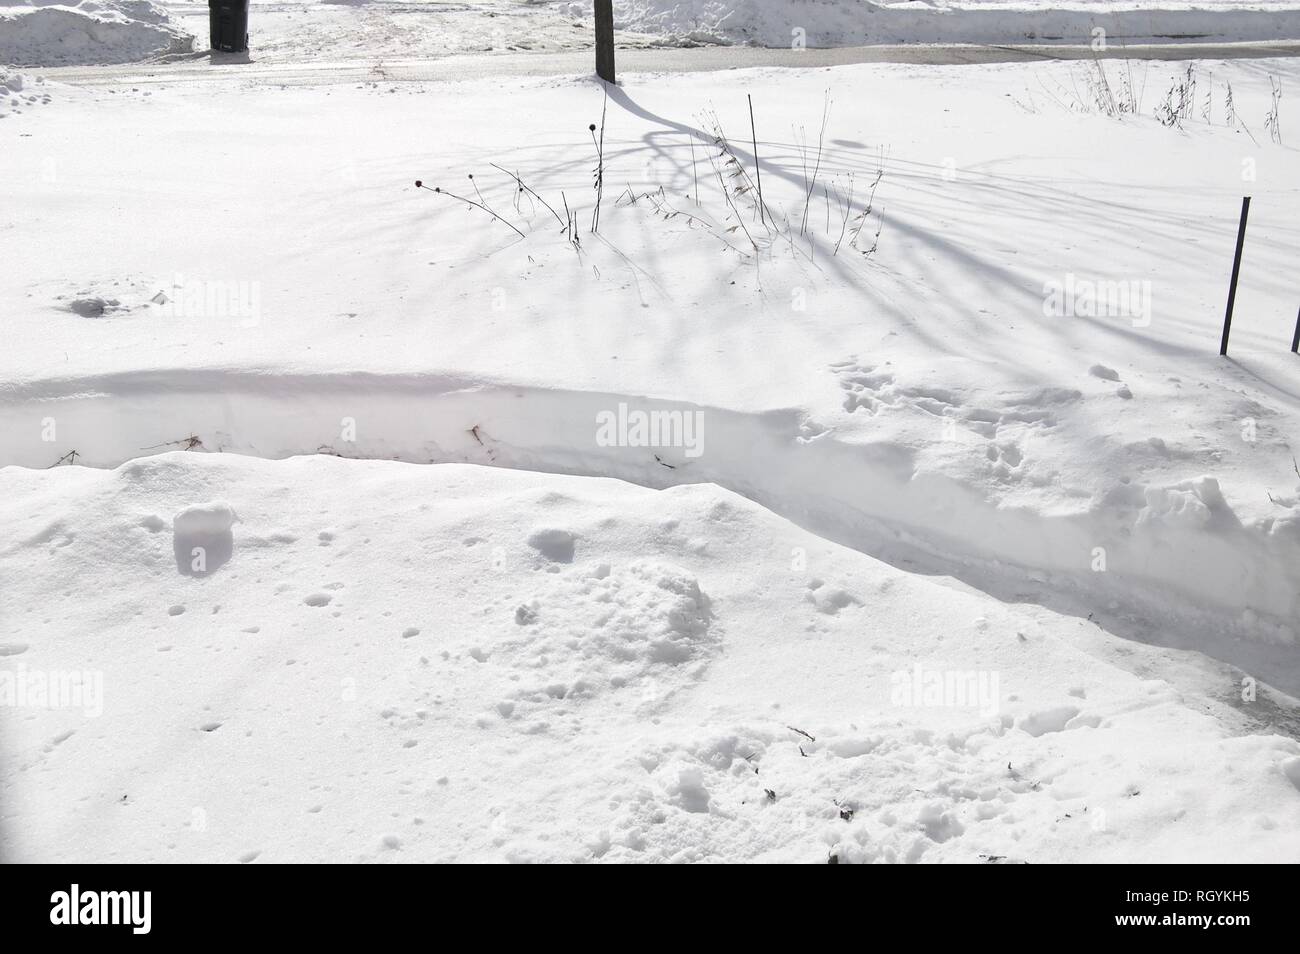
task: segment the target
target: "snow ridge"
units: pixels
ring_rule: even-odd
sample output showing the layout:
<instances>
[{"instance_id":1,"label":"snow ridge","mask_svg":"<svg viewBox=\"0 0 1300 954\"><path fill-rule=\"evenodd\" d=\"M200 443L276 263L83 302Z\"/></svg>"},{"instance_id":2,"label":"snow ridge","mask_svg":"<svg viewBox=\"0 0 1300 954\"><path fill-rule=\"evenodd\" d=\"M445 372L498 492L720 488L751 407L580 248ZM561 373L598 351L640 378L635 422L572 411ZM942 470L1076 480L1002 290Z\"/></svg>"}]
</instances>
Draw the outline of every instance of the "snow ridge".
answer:
<instances>
[{"instance_id":1,"label":"snow ridge","mask_svg":"<svg viewBox=\"0 0 1300 954\"><path fill-rule=\"evenodd\" d=\"M1223 658L1239 657L1238 636L1290 651L1296 638L1290 623L1300 614L1300 524L1287 518L1245 526L1233 513L1212 476L1159 487L1133 484L1069 513L1046 513L1028 506L1008 506L945 473L916 470L907 447L889 442L849 443L797 410L748 413L624 395L537 388L418 374L276 374L199 370L140 372L9 386L0 395L0 461L42 469L75 449L77 463L110 468L142 454L185 448L239 453L273 459L313 453L422 463L465 462L563 474L613 477L655 488L708 481L734 491L830 539L915 571L949 574L1008 599L1048 602L1064 599L1070 610L1103 618L1160 618ZM706 423L707 454L692 458L680 447L603 446L594 437L599 419L621 403L672 413L700 413ZM563 543L541 535L533 545L541 558L563 559ZM28 422L57 419L59 440L52 446Z\"/></svg>"}]
</instances>

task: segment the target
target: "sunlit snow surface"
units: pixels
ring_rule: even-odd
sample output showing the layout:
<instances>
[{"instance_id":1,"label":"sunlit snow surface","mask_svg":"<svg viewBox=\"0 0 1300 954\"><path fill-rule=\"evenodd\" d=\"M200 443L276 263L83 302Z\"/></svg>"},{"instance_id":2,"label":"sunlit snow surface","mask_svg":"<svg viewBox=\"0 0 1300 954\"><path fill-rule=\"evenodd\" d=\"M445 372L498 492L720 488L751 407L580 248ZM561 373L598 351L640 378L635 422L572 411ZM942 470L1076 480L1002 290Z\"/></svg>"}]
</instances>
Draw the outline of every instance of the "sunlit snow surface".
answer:
<instances>
[{"instance_id":1,"label":"sunlit snow surface","mask_svg":"<svg viewBox=\"0 0 1300 954\"><path fill-rule=\"evenodd\" d=\"M7 471L2 505L6 670L100 673L103 711L28 708L6 717L3 850L9 860L179 861L670 860L866 861L1271 860L1296 855L1300 744L1274 735L1232 738L1245 722L1211 672L1187 693L1158 677L1166 654L1101 633L1092 622L1001 602L896 569L816 538L735 495L704 484L659 492L615 482L453 465L429 467L308 457L280 463L178 452L106 470ZM225 557L192 574L195 523L217 535L226 521L196 521L188 508L220 498L238 516ZM975 674L968 696L930 695L931 673Z\"/></svg>"},{"instance_id":2,"label":"sunlit snow surface","mask_svg":"<svg viewBox=\"0 0 1300 954\"><path fill-rule=\"evenodd\" d=\"M103 695L0 710L4 857L25 860L1174 860L1275 860L1296 856L1300 476L1295 469L1294 263L1300 259L1300 191L1285 97L1273 142L1270 81L1294 88L1295 60L1222 63L1057 63L972 67L864 66L626 78L609 98L586 76L434 83L313 79L305 85L108 72L73 86L28 70L3 72L0 195L0 672L15 680L85 672ZM1216 354L1241 198L1254 196L1229 360ZM648 443L600 423L654 410L695 424L691 441ZM592 234L592 131L605 113L600 234ZM1171 91L1194 78L1193 108L1170 127L1154 116ZM759 140L765 212L752 204L753 138ZM1105 283L1124 283L1132 297L1096 306ZM560 233L565 206L578 216L580 247ZM1137 108L1108 115L1100 68L1114 97ZM497 217L414 182L486 203Z\"/></svg>"}]
</instances>

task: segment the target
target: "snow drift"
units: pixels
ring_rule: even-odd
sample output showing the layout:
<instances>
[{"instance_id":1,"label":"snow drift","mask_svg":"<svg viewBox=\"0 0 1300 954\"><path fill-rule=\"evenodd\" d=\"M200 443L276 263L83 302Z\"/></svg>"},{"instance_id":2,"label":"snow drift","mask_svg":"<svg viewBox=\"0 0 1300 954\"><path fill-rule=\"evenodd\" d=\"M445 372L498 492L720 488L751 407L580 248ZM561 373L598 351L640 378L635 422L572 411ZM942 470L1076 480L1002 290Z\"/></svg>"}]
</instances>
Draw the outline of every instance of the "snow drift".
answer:
<instances>
[{"instance_id":1,"label":"snow drift","mask_svg":"<svg viewBox=\"0 0 1300 954\"><path fill-rule=\"evenodd\" d=\"M164 10L146 0L83 0L76 5L0 6L0 62L20 66L45 66L122 63L137 61L164 54L192 52L193 37L176 26Z\"/></svg>"},{"instance_id":2,"label":"snow drift","mask_svg":"<svg viewBox=\"0 0 1300 954\"><path fill-rule=\"evenodd\" d=\"M6 716L0 853L13 862L598 861L971 862L1266 861L1296 856L1300 745L1259 722L1280 711L1267 689L1249 706L1223 700L1237 680L1217 668L1175 675L1156 649L1105 634L1088 622L962 590L836 546L719 487L702 484L655 491L605 479L551 476L465 465L418 466L317 456L277 462L227 455L172 453L108 469L0 470L1 694L29 692L20 715ZM227 562L202 576L174 567L175 542L195 525L235 530ZM66 689L29 701L42 677ZM76 599L49 599L77 579ZM978 704L959 687L984 686Z\"/></svg>"}]
</instances>

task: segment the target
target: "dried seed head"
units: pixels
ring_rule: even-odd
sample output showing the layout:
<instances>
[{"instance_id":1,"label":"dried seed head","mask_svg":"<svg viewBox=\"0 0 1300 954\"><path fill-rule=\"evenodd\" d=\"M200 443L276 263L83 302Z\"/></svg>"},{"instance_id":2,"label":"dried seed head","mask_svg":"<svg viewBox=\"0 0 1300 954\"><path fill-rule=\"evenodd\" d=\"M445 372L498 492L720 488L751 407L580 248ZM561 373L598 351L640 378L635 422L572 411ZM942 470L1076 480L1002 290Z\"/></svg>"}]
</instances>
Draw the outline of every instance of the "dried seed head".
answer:
<instances>
[{"instance_id":1,"label":"dried seed head","mask_svg":"<svg viewBox=\"0 0 1300 954\"><path fill-rule=\"evenodd\" d=\"M416 180L415 182L415 186L416 188L420 188L424 185L423 184L421 180Z\"/></svg>"}]
</instances>

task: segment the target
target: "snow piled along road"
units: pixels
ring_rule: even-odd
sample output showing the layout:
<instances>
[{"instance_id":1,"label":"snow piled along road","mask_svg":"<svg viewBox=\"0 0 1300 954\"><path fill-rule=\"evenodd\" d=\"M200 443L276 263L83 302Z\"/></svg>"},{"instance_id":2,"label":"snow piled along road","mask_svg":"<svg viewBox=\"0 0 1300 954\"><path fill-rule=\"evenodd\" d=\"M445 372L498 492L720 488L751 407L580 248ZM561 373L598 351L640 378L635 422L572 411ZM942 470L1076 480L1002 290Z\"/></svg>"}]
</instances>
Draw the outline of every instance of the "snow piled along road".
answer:
<instances>
[{"instance_id":1,"label":"snow piled along road","mask_svg":"<svg viewBox=\"0 0 1300 954\"><path fill-rule=\"evenodd\" d=\"M170 19L165 9L146 0L87 0L74 4L15 4L0 0L0 64L49 66L128 63L163 55L189 53L193 48L193 37L178 28Z\"/></svg>"},{"instance_id":2,"label":"snow piled along road","mask_svg":"<svg viewBox=\"0 0 1300 954\"><path fill-rule=\"evenodd\" d=\"M613 0L615 29L665 36L677 43L739 43L773 47L828 47L902 43L1049 43L1088 44L1099 29L1115 45L1173 41L1266 41L1300 37L1300 8L1293 3L1261 3L1232 0L1194 4L1089 2L1058 4L1045 2L941 3L874 3L867 0L815 3L797 0ZM572 16L591 17L591 0L578 0L565 6Z\"/></svg>"},{"instance_id":3,"label":"snow piled along road","mask_svg":"<svg viewBox=\"0 0 1300 954\"><path fill-rule=\"evenodd\" d=\"M1013 605L897 570L808 534L740 497L706 484L656 492L617 482L451 465L429 467L308 457L284 462L173 453L108 470L7 471L0 513L0 571L6 580L6 672L77 674L93 691L7 721L2 852L15 861L1014 861L1280 860L1300 853L1300 744L1274 735L1231 737L1241 717L1221 700L1230 685L1186 697L1161 678L1140 678L1102 658L1111 650L1162 667L1161 654L1102 635L1089 622ZM96 599L49 600L72 579Z\"/></svg>"}]
</instances>

